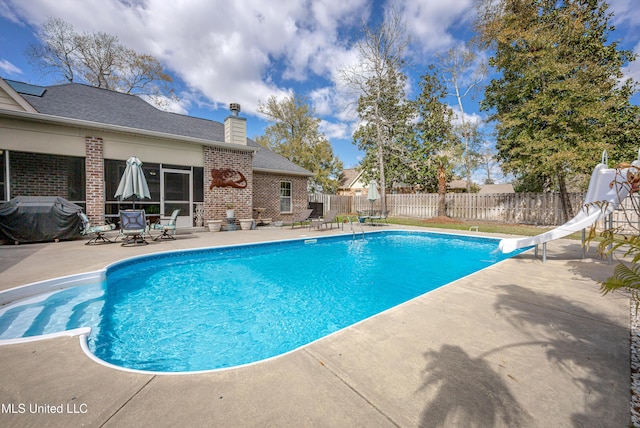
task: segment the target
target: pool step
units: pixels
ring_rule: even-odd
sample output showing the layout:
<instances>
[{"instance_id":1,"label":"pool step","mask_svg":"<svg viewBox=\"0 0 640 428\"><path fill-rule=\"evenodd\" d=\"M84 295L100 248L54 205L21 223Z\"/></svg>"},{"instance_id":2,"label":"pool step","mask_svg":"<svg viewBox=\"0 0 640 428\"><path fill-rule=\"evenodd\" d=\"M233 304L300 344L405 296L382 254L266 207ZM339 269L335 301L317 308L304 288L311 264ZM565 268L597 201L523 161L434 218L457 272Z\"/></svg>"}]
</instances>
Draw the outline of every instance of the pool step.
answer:
<instances>
[{"instance_id":1,"label":"pool step","mask_svg":"<svg viewBox=\"0 0 640 428\"><path fill-rule=\"evenodd\" d=\"M65 289L44 296L40 296L24 301L16 302L0 311L0 340L21 338L59 332L86 326L94 328L97 326L103 304L101 297L104 293L101 289L95 290L90 289L78 295L75 290ZM62 323L58 320L68 320Z\"/></svg>"}]
</instances>

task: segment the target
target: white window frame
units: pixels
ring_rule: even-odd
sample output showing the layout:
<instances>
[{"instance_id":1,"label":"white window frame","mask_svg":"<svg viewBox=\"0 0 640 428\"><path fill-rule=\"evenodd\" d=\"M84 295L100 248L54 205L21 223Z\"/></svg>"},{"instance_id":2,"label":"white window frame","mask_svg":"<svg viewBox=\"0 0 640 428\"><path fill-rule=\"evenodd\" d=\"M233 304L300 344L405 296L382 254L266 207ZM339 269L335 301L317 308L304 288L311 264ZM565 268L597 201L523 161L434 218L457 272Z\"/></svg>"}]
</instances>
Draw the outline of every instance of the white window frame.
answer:
<instances>
[{"instance_id":1,"label":"white window frame","mask_svg":"<svg viewBox=\"0 0 640 428\"><path fill-rule=\"evenodd\" d=\"M293 186L291 181L280 181L280 194L279 205L281 213L293 213ZM283 191L284 189L283 185L288 184L289 195L287 196L283 195ZM283 202L288 200L289 206L289 210L283 210Z\"/></svg>"}]
</instances>

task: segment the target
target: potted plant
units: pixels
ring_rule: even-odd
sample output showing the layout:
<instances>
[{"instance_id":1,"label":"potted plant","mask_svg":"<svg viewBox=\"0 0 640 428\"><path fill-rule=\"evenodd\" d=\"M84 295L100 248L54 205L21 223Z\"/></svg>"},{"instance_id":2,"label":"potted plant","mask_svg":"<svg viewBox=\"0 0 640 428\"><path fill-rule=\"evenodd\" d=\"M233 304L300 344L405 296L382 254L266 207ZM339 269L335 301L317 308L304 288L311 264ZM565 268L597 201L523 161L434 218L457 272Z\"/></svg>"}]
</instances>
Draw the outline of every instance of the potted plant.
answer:
<instances>
[{"instance_id":1,"label":"potted plant","mask_svg":"<svg viewBox=\"0 0 640 428\"><path fill-rule=\"evenodd\" d=\"M234 204L232 203L227 203L226 206L226 217L229 218L235 218L234 208Z\"/></svg>"},{"instance_id":2,"label":"potted plant","mask_svg":"<svg viewBox=\"0 0 640 428\"><path fill-rule=\"evenodd\" d=\"M253 228L254 220L252 219L239 219L240 227L243 230L250 230Z\"/></svg>"},{"instance_id":3,"label":"potted plant","mask_svg":"<svg viewBox=\"0 0 640 428\"><path fill-rule=\"evenodd\" d=\"M217 232L221 230L222 220L209 220L207 221L207 225L208 227L210 232Z\"/></svg>"}]
</instances>

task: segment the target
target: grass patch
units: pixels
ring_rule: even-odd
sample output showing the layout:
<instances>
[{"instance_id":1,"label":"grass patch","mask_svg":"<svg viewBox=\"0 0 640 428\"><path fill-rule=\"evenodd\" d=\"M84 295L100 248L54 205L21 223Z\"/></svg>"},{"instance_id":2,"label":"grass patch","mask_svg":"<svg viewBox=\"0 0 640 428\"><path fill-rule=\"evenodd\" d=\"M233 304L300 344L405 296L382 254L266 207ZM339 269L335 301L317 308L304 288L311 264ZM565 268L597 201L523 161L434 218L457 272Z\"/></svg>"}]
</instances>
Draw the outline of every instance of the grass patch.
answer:
<instances>
[{"instance_id":1,"label":"grass patch","mask_svg":"<svg viewBox=\"0 0 640 428\"><path fill-rule=\"evenodd\" d=\"M486 222L466 221L457 219L445 218L438 218L422 220L420 219L398 218L388 218L389 224L424 227L452 230L460 230L469 231L469 228L477 226L479 232L501 234L527 236L535 236L551 230L555 227L540 227L529 225L513 224L494 222ZM575 232L565 238L581 240L581 232Z\"/></svg>"},{"instance_id":2,"label":"grass patch","mask_svg":"<svg viewBox=\"0 0 640 428\"><path fill-rule=\"evenodd\" d=\"M526 236L535 236L554 229L554 227L545 226L541 227L529 225L492 222L488 222L468 221L446 217L439 217L427 219L418 219L408 218L390 217L386 220L390 225L394 224L408 226L425 227L450 230L469 231L469 228L477 226L479 232L494 234L500 234ZM578 231L564 238L569 239L582 240L582 233ZM338 216L338 222L342 221L343 216ZM355 220L355 216L352 215L350 219ZM599 237L594 240L598 241Z\"/></svg>"}]
</instances>

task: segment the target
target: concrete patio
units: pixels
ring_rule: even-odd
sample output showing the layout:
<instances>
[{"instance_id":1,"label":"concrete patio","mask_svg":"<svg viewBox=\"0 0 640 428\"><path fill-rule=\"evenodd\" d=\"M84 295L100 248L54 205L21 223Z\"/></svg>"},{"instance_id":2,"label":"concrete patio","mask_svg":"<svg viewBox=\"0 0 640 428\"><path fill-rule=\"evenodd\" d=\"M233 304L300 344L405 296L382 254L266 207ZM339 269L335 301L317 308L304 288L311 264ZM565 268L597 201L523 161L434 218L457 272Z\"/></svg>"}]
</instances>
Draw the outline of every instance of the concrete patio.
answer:
<instances>
[{"instance_id":1,"label":"concrete patio","mask_svg":"<svg viewBox=\"0 0 640 428\"><path fill-rule=\"evenodd\" d=\"M0 347L1 405L0 426L95 427L151 426L406 427L623 427L630 426L629 298L620 294L601 296L598 282L611 274L612 267L592 253L581 260L579 241L561 240L549 243L547 263L533 257L533 250L440 288L284 356L248 366L203 374L179 375L146 375L116 370L97 364L82 352L78 337L66 337ZM180 234L175 241L154 242L144 247L125 248L115 244L89 247L78 241L0 247L0 290L45 279L100 269L112 262L130 256L159 251L343 233L340 229L319 232L285 227L233 232Z\"/></svg>"}]
</instances>

